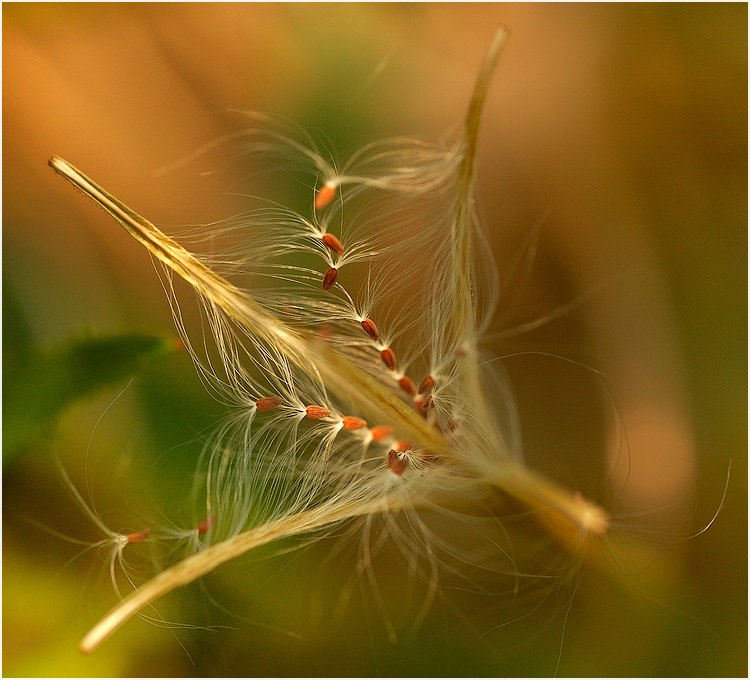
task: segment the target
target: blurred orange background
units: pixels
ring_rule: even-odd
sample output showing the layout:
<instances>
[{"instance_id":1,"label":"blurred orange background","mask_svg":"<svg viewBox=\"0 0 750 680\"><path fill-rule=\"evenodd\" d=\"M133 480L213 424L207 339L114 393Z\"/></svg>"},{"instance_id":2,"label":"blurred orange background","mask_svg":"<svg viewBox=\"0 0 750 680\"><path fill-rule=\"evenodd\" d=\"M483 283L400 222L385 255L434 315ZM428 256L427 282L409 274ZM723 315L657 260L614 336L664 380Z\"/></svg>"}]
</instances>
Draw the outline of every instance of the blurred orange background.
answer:
<instances>
[{"instance_id":1,"label":"blurred orange background","mask_svg":"<svg viewBox=\"0 0 750 680\"><path fill-rule=\"evenodd\" d=\"M174 336L172 320L151 263L141 248L46 166L50 155L62 155L158 225L200 224L236 211L236 199L201 173L209 167L201 158L165 173L157 172L244 123L229 107L275 112L326 135L342 157L362 144L395 134L437 139L460 124L479 64L498 24L512 31L491 88L481 131L478 206L502 272L507 271L538 228L538 253L530 280L509 282L489 339L504 361L518 398L529 464L606 503L641 535L653 534L656 558L637 568L643 599L581 593L567 617L559 606L512 636L486 622L489 610L504 624L502 604L490 600L480 617L473 609L458 620L434 611L416 637L391 646L377 627L313 629L306 570L321 557L314 548L293 559L228 568L213 586L247 622L224 622L201 592L176 597L177 618L221 629L174 632L135 621L90 659L77 655L76 641L115 598L91 554L69 563L77 550L27 520L86 541L97 534L71 500L54 459L59 457L77 485L95 473L94 495L116 509L133 503L133 494L185 493L201 433L221 416L221 408L204 395L187 358L177 356L143 376L107 411L118 390L68 411L50 439L4 467L4 674L25 676L172 675L538 675L562 675L747 675L746 433L747 429L747 6L740 4L19 4L3 6L3 279L39 346L52 346L89 329L99 334L135 331ZM511 337L507 330L559 310L575 299L581 302L531 333ZM700 530L719 506L730 461L732 471L726 504L711 529L690 541L671 541ZM248 160L247 175L258 172L252 193L278 190L258 160ZM549 357L554 353L603 372L614 408L591 371ZM254 582L235 592L237 578Z\"/></svg>"}]
</instances>

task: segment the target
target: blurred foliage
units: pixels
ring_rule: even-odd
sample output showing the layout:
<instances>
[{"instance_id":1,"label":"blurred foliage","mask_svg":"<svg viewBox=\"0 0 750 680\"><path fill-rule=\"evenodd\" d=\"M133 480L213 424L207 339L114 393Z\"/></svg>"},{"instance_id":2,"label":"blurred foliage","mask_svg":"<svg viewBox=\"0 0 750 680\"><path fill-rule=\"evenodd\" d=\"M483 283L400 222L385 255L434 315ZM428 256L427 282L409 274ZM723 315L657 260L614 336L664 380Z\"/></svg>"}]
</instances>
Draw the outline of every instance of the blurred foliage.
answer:
<instances>
[{"instance_id":1,"label":"blurred foliage","mask_svg":"<svg viewBox=\"0 0 750 680\"><path fill-rule=\"evenodd\" d=\"M4 383L3 416L3 465L7 464L17 455L48 435L51 427L64 410L76 402L90 397L102 389L116 385L136 372L173 354L179 346L174 340L150 336L132 334L103 338L89 337L72 340L60 347L49 350L36 348L32 343L20 309L8 284L3 286L3 367Z\"/></svg>"}]
</instances>

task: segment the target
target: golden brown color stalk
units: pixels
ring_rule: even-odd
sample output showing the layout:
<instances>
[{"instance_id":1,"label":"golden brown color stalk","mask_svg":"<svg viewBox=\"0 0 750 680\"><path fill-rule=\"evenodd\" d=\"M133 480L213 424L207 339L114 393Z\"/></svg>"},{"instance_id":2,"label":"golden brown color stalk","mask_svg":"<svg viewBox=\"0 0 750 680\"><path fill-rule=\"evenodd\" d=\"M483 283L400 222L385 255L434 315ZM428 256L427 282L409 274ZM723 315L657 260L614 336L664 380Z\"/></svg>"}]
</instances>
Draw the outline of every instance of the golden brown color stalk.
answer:
<instances>
[{"instance_id":1,"label":"golden brown color stalk","mask_svg":"<svg viewBox=\"0 0 750 680\"><path fill-rule=\"evenodd\" d=\"M472 408L472 420L464 425L468 434L463 441L447 437L426 413L438 408L443 381L428 374L418 388L409 376L399 375L398 385L409 396L430 392L416 405L398 395L348 357L306 331L294 329L261 303L250 292L240 289L65 160L51 157L50 166L104 209L161 262L189 282L201 296L257 345L272 348L301 373L315 376L325 388L355 407L357 416L337 416L328 404L307 402L302 410L308 419L323 427L329 424L351 436L367 426L366 419L379 424L370 431L374 442L394 434L399 440L383 461L382 470L398 478L410 475L409 441L424 454L422 461L439 461L434 474L494 486L533 510L551 533L572 550L577 550L586 536L599 537L608 530L608 517L601 508L540 475L510 456L492 413L480 370L477 347L476 277L472 237L475 228L472 203L479 121L490 76L507 33L501 29L494 39L475 86L459 148L449 232L451 260L442 281L448 293L435 316L454 361L454 391ZM368 487L365 476L315 506L277 514L260 525L248 528L171 566L128 596L99 622L81 642L82 651L91 652L128 619L169 591L188 583L253 548L287 536L312 532L351 518L420 507L430 493L423 489L409 497L381 485ZM285 403L281 397L255 395L251 401L257 411L271 411ZM363 314L359 319L362 330L376 343L381 335L373 320ZM396 370L396 355L392 348L379 346L379 356L387 370ZM338 238L326 232L321 238L327 248L343 257L345 250ZM314 206L321 211L336 193L320 191ZM325 275L324 290L332 288L336 276Z\"/></svg>"}]
</instances>

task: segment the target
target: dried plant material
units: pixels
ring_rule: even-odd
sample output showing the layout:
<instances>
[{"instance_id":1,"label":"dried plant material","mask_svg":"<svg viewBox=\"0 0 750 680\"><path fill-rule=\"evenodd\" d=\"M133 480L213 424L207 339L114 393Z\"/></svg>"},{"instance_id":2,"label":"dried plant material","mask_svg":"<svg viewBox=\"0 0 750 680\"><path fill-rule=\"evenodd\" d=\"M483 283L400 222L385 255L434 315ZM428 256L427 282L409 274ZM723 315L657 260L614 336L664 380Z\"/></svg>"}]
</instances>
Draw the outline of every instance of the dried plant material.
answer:
<instances>
[{"instance_id":1,"label":"dried plant material","mask_svg":"<svg viewBox=\"0 0 750 680\"><path fill-rule=\"evenodd\" d=\"M127 620L156 599L252 549L284 537L319 532L348 520L404 512L417 514L422 507L451 513L455 503L472 502L484 488L493 487L523 504L571 551L607 533L609 520L605 510L527 467L503 430L509 392L495 389L494 366L480 351L480 340L496 301L494 274L473 209L477 135L488 84L507 32L501 29L493 40L475 86L462 134L453 145L443 146L401 139L368 145L336 169L314 150L279 130L275 120L249 113L249 119L269 126L256 136L297 155L316 175L328 178L312 197L315 214L306 216L284 209L265 209L226 224L264 233L239 260L250 270L268 272L286 283L283 289L266 294L232 283L232 268L222 271L223 260L194 255L65 160L51 158L51 167L100 205L169 270L182 276L201 296L222 364L208 362L192 345L173 301L179 331L202 376L237 409L238 415L220 430L207 453L205 520L191 534L200 537L195 553L173 564L129 594L88 633L80 648L90 653ZM363 294L355 296L338 280L341 269L355 262L370 264L370 273ZM376 227L341 208L372 198L389 218ZM282 253L300 253L321 265L319 270L281 262ZM409 302L396 311L387 309L389 300L402 299L393 286L409 290ZM346 230L341 239L327 231L332 215L340 215ZM397 352L405 370L424 377L418 387L406 373L395 373Z\"/></svg>"}]
</instances>

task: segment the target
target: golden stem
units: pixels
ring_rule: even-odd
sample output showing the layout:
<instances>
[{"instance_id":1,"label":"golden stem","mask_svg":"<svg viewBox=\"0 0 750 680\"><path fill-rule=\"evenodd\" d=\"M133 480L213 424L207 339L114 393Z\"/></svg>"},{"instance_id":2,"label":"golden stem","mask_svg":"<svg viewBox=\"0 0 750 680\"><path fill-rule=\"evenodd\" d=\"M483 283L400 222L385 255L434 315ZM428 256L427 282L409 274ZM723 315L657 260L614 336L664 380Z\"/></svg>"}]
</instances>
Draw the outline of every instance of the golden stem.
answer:
<instances>
[{"instance_id":1,"label":"golden stem","mask_svg":"<svg viewBox=\"0 0 750 680\"><path fill-rule=\"evenodd\" d=\"M413 438L436 452L447 452L449 447L443 436L433 427L429 427L424 419L382 384L368 375L346 357L296 332L256 302L252 297L212 270L198 258L70 163L56 156L48 161L52 168L98 204L156 257L194 286L197 291L223 311L246 332L270 345L276 346L297 366L305 371L320 375L325 384L335 386L336 390L369 411L375 408L388 419L403 436Z\"/></svg>"},{"instance_id":2,"label":"golden stem","mask_svg":"<svg viewBox=\"0 0 750 680\"><path fill-rule=\"evenodd\" d=\"M140 611L164 595L210 572L222 564L255 548L279 539L312 531L346 519L387 510L396 510L402 508L401 499L395 496L365 503L349 502L340 506L333 505L329 508L316 508L274 520L209 547L167 568L121 601L103 617L97 623L82 640L79 647L82 652L88 654L94 651L117 630Z\"/></svg>"},{"instance_id":3,"label":"golden stem","mask_svg":"<svg viewBox=\"0 0 750 680\"><path fill-rule=\"evenodd\" d=\"M580 493L572 492L568 489L519 463L508 461L501 466L497 465L487 471L487 480L491 485L504 492L534 511L541 522L570 549L577 549L581 543L581 539L590 536L603 536L609 528L609 517L604 509L583 497Z\"/></svg>"}]
</instances>

